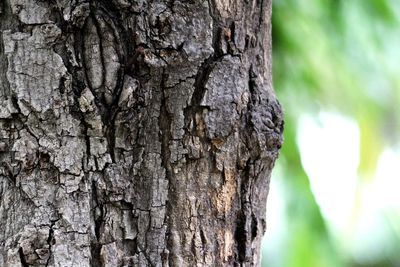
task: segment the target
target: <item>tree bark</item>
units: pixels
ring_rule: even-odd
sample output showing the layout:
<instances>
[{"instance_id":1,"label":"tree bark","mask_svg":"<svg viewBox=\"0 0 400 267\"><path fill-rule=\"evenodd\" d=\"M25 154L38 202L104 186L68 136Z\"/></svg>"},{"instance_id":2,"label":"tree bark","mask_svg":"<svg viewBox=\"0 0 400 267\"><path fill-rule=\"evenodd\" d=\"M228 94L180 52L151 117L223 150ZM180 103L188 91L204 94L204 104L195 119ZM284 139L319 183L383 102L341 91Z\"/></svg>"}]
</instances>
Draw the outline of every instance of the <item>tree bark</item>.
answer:
<instances>
[{"instance_id":1,"label":"tree bark","mask_svg":"<svg viewBox=\"0 0 400 267\"><path fill-rule=\"evenodd\" d=\"M271 170L282 142L283 123L281 109L273 93L271 73L271 0L210 0L206 1L142 0L1 0L0 10L0 266L108 266L259 266L260 241L266 227L265 208Z\"/></svg>"}]
</instances>

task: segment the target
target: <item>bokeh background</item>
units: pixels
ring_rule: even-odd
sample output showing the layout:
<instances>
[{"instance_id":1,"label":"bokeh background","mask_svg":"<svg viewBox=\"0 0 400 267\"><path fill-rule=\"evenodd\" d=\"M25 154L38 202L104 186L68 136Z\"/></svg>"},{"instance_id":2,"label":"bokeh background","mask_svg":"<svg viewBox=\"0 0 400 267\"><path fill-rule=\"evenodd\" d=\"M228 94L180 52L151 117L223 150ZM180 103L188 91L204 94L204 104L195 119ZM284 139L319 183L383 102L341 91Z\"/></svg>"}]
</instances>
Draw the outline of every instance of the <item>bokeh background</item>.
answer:
<instances>
[{"instance_id":1,"label":"bokeh background","mask_svg":"<svg viewBox=\"0 0 400 267\"><path fill-rule=\"evenodd\" d=\"M273 173L267 207L267 229L262 248L262 267L389 267L400 266L400 0L273 0L273 73L275 90L285 111L285 142Z\"/></svg>"}]
</instances>

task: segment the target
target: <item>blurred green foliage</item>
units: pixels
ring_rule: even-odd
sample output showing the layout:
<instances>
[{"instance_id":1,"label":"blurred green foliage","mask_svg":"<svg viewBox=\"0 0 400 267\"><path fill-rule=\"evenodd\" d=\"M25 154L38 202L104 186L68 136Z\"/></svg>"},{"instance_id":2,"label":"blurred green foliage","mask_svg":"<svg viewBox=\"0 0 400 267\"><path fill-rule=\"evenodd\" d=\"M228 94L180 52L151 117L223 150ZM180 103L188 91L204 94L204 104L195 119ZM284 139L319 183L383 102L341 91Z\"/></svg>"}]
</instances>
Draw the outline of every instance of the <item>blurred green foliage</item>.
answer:
<instances>
[{"instance_id":1,"label":"blurred green foliage","mask_svg":"<svg viewBox=\"0 0 400 267\"><path fill-rule=\"evenodd\" d=\"M326 110L352 118L356 121L360 131L360 163L358 169L358 187L373 179L379 157L385 148L398 145L400 129L400 63L400 0L273 0L273 74L275 91L285 111L285 141L272 183L279 183L283 190L280 196L284 210L281 223L284 230L277 239L269 241L270 229L267 230L263 261L263 267L339 267L343 266L371 267L400 266L400 255L396 252L388 253L368 262L357 261L353 256L351 244L343 244L344 238L332 232L322 214L311 189L309 180L302 166L299 148L296 141L300 114L310 114L316 117L319 112ZM400 219L399 213L390 211L385 221L389 224L386 229L393 239L389 244L400 243ZM377 237L375 246L378 250L382 245ZM397 251L395 247L385 251ZM268 209L267 216L272 212ZM273 248L273 252L267 250Z\"/></svg>"}]
</instances>

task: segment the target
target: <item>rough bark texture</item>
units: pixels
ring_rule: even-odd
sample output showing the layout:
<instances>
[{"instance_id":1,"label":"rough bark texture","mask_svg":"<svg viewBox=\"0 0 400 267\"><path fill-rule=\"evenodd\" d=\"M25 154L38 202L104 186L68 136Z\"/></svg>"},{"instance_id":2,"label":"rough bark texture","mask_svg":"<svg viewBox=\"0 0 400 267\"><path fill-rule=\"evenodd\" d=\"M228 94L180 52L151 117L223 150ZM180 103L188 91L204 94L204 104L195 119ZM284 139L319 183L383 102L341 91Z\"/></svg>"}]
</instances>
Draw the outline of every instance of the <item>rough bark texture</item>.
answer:
<instances>
[{"instance_id":1,"label":"rough bark texture","mask_svg":"<svg viewBox=\"0 0 400 267\"><path fill-rule=\"evenodd\" d=\"M260 241L266 227L265 209L270 173L282 141L282 113L271 86L271 0L159 0L1 0L0 8L0 266L10 267L23 266L258 266Z\"/></svg>"}]
</instances>

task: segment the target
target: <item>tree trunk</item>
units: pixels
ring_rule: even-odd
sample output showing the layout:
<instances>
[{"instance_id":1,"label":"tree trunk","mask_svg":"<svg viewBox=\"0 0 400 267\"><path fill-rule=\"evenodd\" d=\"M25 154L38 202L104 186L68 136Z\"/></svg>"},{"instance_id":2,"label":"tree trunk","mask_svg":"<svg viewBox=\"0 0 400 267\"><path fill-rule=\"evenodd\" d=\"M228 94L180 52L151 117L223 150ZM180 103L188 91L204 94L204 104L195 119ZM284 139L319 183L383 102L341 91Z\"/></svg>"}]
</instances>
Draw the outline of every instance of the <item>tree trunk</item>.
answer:
<instances>
[{"instance_id":1,"label":"tree trunk","mask_svg":"<svg viewBox=\"0 0 400 267\"><path fill-rule=\"evenodd\" d=\"M211 0L207 1L141 0L1 0L0 12L0 266L10 267L23 266L259 266L260 241L266 227L265 209L270 173L282 142L282 112L271 87L271 0Z\"/></svg>"}]
</instances>

